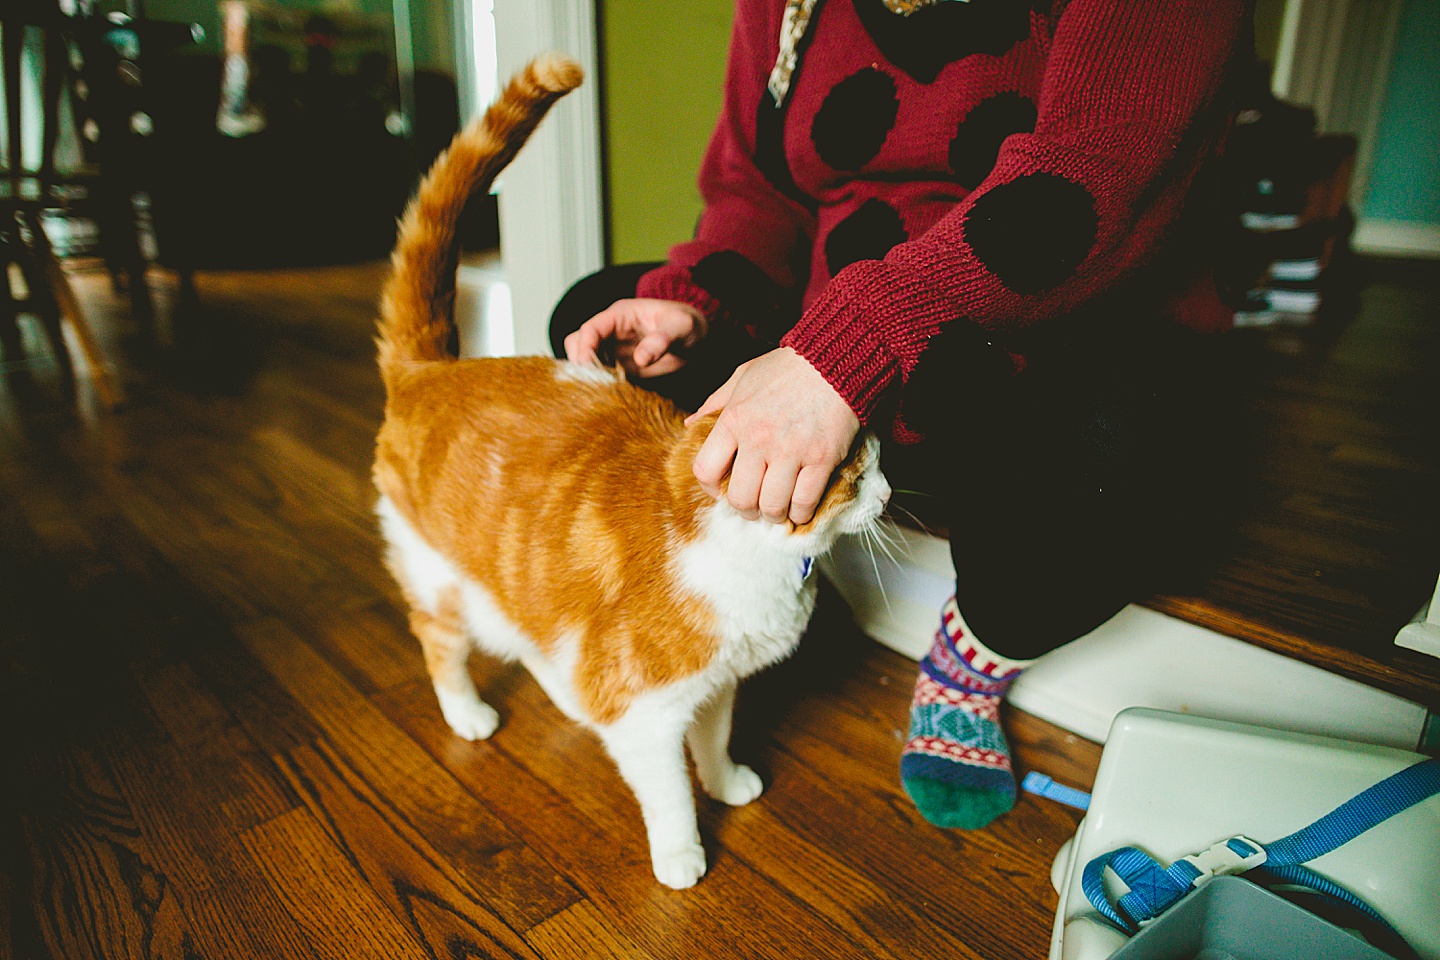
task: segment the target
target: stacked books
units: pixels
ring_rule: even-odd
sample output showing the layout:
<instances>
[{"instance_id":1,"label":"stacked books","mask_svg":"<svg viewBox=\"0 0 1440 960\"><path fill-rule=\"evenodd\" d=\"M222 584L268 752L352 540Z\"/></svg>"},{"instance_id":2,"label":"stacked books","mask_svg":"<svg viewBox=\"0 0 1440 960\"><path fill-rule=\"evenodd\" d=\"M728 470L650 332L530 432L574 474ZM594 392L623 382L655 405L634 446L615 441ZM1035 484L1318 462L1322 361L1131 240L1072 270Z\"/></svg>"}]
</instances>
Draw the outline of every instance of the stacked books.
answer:
<instances>
[{"instance_id":1,"label":"stacked books","mask_svg":"<svg viewBox=\"0 0 1440 960\"><path fill-rule=\"evenodd\" d=\"M1239 211L1221 287L1229 291L1236 327L1299 326L1312 323L1320 311L1332 262L1345 249L1354 226L1347 199L1357 143L1352 136L1316 134L1314 112L1277 101L1266 92L1238 115L1227 152L1228 190Z\"/></svg>"}]
</instances>

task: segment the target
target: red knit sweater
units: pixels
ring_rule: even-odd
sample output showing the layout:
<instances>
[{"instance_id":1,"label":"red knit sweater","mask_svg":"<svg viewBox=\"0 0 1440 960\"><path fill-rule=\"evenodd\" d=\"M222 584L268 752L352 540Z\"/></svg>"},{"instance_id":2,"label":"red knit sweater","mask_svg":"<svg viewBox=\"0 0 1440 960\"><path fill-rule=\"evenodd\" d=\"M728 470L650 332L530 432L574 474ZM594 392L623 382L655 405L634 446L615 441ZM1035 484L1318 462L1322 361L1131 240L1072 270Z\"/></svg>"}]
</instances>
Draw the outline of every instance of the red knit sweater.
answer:
<instances>
[{"instance_id":1,"label":"red knit sweater","mask_svg":"<svg viewBox=\"0 0 1440 960\"><path fill-rule=\"evenodd\" d=\"M1061 0L1056 11L1038 12L1019 0L950 0L901 18L874 0L828 0L819 5L801 47L800 61L782 108L765 88L778 49L783 0L738 0L721 118L699 174L705 206L695 238L672 249L669 264L643 276L637 294L691 303L721 324L732 317L760 335L778 335L799 315L781 342L805 356L850 404L863 422L908 441L918 438L903 422L905 386L941 332L968 329L965 343L1002 345L1023 367L1022 349L1008 342L1017 331L1062 316L1131 280L1168 242L1197 172L1214 152L1229 119L1221 82L1245 32L1245 0ZM1209 282L1195 271L1166 278L1170 317L1192 327L1220 328L1229 321Z\"/></svg>"}]
</instances>

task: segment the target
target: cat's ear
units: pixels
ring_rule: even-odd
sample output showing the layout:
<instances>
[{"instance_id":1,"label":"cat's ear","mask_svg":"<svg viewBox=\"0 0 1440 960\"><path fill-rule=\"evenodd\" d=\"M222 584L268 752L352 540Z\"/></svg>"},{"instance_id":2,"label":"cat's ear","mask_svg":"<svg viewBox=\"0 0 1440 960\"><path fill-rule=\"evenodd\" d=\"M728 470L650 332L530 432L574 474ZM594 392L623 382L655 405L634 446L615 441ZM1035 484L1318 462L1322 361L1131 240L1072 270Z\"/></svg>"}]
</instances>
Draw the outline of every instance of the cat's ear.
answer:
<instances>
[{"instance_id":1,"label":"cat's ear","mask_svg":"<svg viewBox=\"0 0 1440 960\"><path fill-rule=\"evenodd\" d=\"M828 481L825 491L813 517L807 523L792 526L791 533L807 533L812 531L824 521L842 512L857 499L865 471L876 456L875 449L870 442L870 435L865 431L861 431L854 440L845 458L837 467Z\"/></svg>"}]
</instances>

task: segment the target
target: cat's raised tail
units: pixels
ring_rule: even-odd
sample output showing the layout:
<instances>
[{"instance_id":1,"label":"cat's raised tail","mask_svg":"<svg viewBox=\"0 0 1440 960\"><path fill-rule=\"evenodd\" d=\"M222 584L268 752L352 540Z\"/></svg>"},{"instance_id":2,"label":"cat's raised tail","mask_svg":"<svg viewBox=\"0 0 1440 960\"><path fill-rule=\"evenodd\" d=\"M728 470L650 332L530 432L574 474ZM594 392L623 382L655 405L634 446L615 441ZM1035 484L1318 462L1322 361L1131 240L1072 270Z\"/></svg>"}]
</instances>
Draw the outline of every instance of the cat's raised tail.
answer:
<instances>
[{"instance_id":1,"label":"cat's raised tail","mask_svg":"<svg viewBox=\"0 0 1440 960\"><path fill-rule=\"evenodd\" d=\"M381 296L378 344L380 369L387 386L407 363L450 359L446 344L453 324L454 250L457 221L470 195L488 187L499 172L512 160L553 104L582 81L584 72L575 61L555 53L537 57L515 76L482 118L457 134L447 150L438 157L411 200L401 220L390 274Z\"/></svg>"}]
</instances>

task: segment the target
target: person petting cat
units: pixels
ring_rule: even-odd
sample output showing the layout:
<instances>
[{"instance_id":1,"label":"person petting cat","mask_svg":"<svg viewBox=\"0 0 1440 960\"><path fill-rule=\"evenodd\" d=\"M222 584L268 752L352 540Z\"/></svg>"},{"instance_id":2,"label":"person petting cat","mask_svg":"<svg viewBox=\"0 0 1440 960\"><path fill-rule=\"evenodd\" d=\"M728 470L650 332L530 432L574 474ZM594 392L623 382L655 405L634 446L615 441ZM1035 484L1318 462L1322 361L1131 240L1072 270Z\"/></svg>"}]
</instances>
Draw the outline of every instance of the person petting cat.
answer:
<instances>
[{"instance_id":1,"label":"person petting cat","mask_svg":"<svg viewBox=\"0 0 1440 960\"><path fill-rule=\"evenodd\" d=\"M894 486L929 494L946 524L958 579L917 682L900 775L923 816L942 827L981 828L1014 806L1016 787L998 707L1009 685L1036 658L1105 622L1188 547L1181 524L1209 499L1205 336L1231 324L1208 268L1216 210L1214 168L1252 28L1245 0L970 0L737 0L720 120L699 173L704 209L694 238L671 249L667 263L614 266L577 283L556 308L550 329L556 353L582 363L608 349L637 383L700 415L719 414L692 467L703 488L752 521L804 523L812 514L830 476L862 426L885 436L884 470Z\"/></svg>"}]
</instances>

